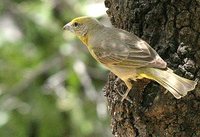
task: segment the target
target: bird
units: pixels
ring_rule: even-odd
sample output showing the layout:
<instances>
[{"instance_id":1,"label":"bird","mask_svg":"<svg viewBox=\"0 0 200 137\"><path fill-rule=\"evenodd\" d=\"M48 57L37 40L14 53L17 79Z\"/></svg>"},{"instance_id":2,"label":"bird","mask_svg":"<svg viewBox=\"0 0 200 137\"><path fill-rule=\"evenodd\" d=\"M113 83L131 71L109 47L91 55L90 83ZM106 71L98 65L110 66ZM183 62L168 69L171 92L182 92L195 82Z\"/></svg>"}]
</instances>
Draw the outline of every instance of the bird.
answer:
<instances>
[{"instance_id":1,"label":"bird","mask_svg":"<svg viewBox=\"0 0 200 137\"><path fill-rule=\"evenodd\" d=\"M131 82L132 80L134 81L145 78L155 81L164 87L167 91L171 92L174 97L178 99L187 95L188 91L194 90L197 84L197 81L190 80L177 75L178 74L173 73L173 70L166 66L168 65L151 46L146 42L134 34L124 30L112 27L108 27L99 22L98 20L92 17L85 16L81 16L73 19L62 28L65 30L67 30L75 34L83 43L87 48L92 56L100 63L117 76L123 81L127 87L126 93L122 95L121 101L127 98L128 94L133 86Z\"/></svg>"}]
</instances>

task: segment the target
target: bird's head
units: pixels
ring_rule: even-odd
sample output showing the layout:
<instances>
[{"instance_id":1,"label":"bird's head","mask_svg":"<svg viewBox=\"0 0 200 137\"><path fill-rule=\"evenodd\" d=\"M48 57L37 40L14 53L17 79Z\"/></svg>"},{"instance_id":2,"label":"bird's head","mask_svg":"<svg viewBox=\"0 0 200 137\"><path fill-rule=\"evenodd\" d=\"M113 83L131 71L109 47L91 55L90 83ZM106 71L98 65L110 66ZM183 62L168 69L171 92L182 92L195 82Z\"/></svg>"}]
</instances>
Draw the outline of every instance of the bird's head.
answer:
<instances>
[{"instance_id":1,"label":"bird's head","mask_svg":"<svg viewBox=\"0 0 200 137\"><path fill-rule=\"evenodd\" d=\"M70 22L66 24L63 28L64 30L68 30L75 34L79 37L83 37L93 30L97 29L100 26L102 26L97 20L91 17L84 16L82 17L78 17L74 19Z\"/></svg>"}]
</instances>

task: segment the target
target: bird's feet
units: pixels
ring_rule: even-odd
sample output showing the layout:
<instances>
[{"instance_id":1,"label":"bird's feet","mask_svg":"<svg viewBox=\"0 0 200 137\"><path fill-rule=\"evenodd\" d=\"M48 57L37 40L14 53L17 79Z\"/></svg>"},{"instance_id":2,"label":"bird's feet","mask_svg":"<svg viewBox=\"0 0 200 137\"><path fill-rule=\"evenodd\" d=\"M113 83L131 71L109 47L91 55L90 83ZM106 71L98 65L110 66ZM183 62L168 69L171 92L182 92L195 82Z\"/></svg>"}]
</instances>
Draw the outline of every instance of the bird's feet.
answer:
<instances>
[{"instance_id":1,"label":"bird's feet","mask_svg":"<svg viewBox=\"0 0 200 137\"><path fill-rule=\"evenodd\" d=\"M114 82L114 88L122 98L121 101L122 102L125 100L129 101L130 103L134 103L132 101L128 96L128 94L130 90L128 88L125 93L126 94L123 94L118 90L117 85L119 85L118 82L119 78L117 78Z\"/></svg>"},{"instance_id":2,"label":"bird's feet","mask_svg":"<svg viewBox=\"0 0 200 137\"><path fill-rule=\"evenodd\" d=\"M126 94L120 94L122 93L118 92L122 98L121 101L122 103L125 99L131 103L134 103L132 101L128 96L128 94L130 90L128 88L125 93Z\"/></svg>"}]
</instances>

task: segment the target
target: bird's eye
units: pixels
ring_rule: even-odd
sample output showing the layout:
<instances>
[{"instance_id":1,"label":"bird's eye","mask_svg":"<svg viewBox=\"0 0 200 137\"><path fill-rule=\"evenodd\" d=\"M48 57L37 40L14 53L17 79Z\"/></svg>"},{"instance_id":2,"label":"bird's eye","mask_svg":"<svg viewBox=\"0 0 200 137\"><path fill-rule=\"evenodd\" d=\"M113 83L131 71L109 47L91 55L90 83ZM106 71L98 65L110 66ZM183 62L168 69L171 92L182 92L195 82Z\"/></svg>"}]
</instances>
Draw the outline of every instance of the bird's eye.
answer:
<instances>
[{"instance_id":1,"label":"bird's eye","mask_svg":"<svg viewBox=\"0 0 200 137\"><path fill-rule=\"evenodd\" d=\"M75 22L74 23L74 27L78 27L79 25L79 23Z\"/></svg>"}]
</instances>

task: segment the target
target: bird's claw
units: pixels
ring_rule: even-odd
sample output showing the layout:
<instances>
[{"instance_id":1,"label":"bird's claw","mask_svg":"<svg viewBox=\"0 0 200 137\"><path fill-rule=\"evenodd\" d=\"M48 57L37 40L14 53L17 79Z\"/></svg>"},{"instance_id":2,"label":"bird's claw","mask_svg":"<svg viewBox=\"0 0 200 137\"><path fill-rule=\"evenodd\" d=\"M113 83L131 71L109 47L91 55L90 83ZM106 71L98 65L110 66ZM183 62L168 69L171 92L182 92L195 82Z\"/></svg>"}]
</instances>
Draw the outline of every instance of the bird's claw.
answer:
<instances>
[{"instance_id":1,"label":"bird's claw","mask_svg":"<svg viewBox=\"0 0 200 137\"><path fill-rule=\"evenodd\" d=\"M128 94L130 90L128 88L124 95L120 95L122 96L121 102L123 102L125 99L131 103L134 103L132 101L128 96Z\"/></svg>"},{"instance_id":2,"label":"bird's claw","mask_svg":"<svg viewBox=\"0 0 200 137\"><path fill-rule=\"evenodd\" d=\"M131 104L133 103L131 99L128 97L128 93L123 94L118 91L119 95L122 97L121 102L123 102L125 100L129 101Z\"/></svg>"},{"instance_id":3,"label":"bird's claw","mask_svg":"<svg viewBox=\"0 0 200 137\"><path fill-rule=\"evenodd\" d=\"M117 88L117 83L119 80L119 78L117 78L114 82L114 91L115 89L122 98L121 101L122 102L125 100L130 101L128 102L133 103L131 99L128 97L129 89L126 89L128 90L124 93L126 94L123 94L120 92L119 91Z\"/></svg>"}]
</instances>

